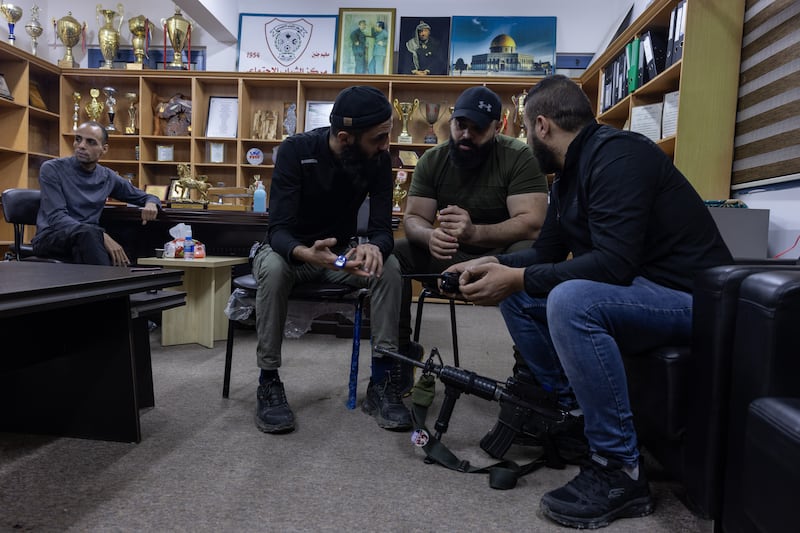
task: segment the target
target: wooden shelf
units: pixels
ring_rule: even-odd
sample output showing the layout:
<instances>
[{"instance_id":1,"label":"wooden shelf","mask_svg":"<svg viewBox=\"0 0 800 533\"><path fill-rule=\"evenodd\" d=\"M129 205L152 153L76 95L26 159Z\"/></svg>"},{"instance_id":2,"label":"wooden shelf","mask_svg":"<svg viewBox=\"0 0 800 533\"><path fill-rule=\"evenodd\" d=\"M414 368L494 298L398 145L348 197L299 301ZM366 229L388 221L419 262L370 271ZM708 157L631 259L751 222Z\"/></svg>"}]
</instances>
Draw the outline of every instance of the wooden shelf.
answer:
<instances>
[{"instance_id":1,"label":"wooden shelf","mask_svg":"<svg viewBox=\"0 0 800 533\"><path fill-rule=\"evenodd\" d=\"M662 101L665 93L680 91L676 134L657 143L673 160L676 165L704 199L723 199L729 197L732 171L733 140L737 103L739 63L744 15L744 0L687 0L684 45L681 59L606 111L601 113L602 73L625 49L626 43L650 29L668 29L671 15L679 0L654 0L645 10L600 56L580 77L581 84L596 109L598 121L620 128L630 120L631 107Z\"/></svg>"}]
</instances>

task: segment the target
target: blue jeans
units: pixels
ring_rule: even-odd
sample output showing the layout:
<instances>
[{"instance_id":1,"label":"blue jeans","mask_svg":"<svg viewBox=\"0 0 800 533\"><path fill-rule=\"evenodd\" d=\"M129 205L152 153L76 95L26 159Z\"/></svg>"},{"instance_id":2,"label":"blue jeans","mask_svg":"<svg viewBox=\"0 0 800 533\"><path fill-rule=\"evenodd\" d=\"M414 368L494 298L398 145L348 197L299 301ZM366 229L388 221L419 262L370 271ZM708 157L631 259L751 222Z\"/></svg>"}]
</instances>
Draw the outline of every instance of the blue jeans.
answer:
<instances>
[{"instance_id":1,"label":"blue jeans","mask_svg":"<svg viewBox=\"0 0 800 533\"><path fill-rule=\"evenodd\" d=\"M692 316L692 294L664 287L642 277L637 277L629 287L586 280L570 280L557 285L546 298L535 298L521 291L501 302L500 308L510 333L522 357L544 388L556 391L563 408L574 408L576 400L585 417L585 433L592 451L630 465L638 462L637 439L628 395L627 380L620 353L637 354L663 345L686 345L690 343Z\"/></svg>"}]
</instances>

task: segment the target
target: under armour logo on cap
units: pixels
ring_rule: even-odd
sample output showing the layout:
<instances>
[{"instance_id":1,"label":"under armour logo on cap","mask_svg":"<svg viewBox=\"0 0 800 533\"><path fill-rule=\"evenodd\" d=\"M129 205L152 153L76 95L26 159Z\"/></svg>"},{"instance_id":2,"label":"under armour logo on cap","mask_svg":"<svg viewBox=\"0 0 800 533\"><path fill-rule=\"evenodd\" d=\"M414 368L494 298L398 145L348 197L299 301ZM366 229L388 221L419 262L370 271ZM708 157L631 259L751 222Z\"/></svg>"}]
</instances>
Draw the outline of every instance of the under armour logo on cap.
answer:
<instances>
[{"instance_id":1,"label":"under armour logo on cap","mask_svg":"<svg viewBox=\"0 0 800 533\"><path fill-rule=\"evenodd\" d=\"M477 86L465 90L457 99L452 116L454 118L464 118L474 122L480 130L484 130L490 125L492 121L500 120L501 104L500 100L496 93L484 86Z\"/></svg>"}]
</instances>

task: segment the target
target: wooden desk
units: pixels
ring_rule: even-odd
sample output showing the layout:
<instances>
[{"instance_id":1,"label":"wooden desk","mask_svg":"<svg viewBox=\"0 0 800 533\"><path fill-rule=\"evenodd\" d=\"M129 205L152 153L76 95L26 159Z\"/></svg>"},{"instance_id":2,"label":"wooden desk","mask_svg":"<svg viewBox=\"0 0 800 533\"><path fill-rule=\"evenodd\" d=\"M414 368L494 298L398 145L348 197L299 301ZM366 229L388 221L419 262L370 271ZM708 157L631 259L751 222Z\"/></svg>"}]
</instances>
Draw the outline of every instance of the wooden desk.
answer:
<instances>
[{"instance_id":1,"label":"wooden desk","mask_svg":"<svg viewBox=\"0 0 800 533\"><path fill-rule=\"evenodd\" d=\"M181 284L182 272L178 270L138 271L128 268L84 265L7 261L0 265L0 431L47 434L128 442L140 442L139 410L142 406L137 376L152 370L140 367L134 355L130 294Z\"/></svg>"},{"instance_id":2,"label":"wooden desk","mask_svg":"<svg viewBox=\"0 0 800 533\"><path fill-rule=\"evenodd\" d=\"M142 265L155 265L184 271L183 285L181 289L186 292L186 306L166 311L162 315L162 342L163 346L191 343L197 343L209 348L213 348L215 340L222 340L227 338L227 318L223 312L231 293L231 266L239 264L247 264L247 257L212 257L190 260L167 258L139 258L138 263Z\"/></svg>"}]
</instances>

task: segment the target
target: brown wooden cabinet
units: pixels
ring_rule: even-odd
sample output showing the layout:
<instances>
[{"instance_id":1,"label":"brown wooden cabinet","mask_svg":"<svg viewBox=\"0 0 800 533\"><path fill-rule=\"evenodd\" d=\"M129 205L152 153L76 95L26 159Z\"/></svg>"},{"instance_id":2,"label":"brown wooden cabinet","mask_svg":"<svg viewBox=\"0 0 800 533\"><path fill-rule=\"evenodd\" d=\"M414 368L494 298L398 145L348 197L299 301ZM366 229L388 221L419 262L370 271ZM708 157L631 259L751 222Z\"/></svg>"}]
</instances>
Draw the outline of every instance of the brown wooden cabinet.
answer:
<instances>
[{"instance_id":1,"label":"brown wooden cabinet","mask_svg":"<svg viewBox=\"0 0 800 533\"><path fill-rule=\"evenodd\" d=\"M580 78L582 86L598 111L597 118L599 122L621 128L631 119L631 111L634 107L662 101L665 93L679 91L677 133L657 142L674 162L704 199L723 199L729 197L732 170L733 142L737 101L739 64L742 42L744 0L686 0L684 43L681 59L608 109L602 112L603 79L605 70L624 51L627 43L651 29L669 30L671 12L679 4L678 0L654 0L641 15L614 41Z\"/></svg>"},{"instance_id":2,"label":"brown wooden cabinet","mask_svg":"<svg viewBox=\"0 0 800 533\"><path fill-rule=\"evenodd\" d=\"M341 90L352 85L369 84L383 91L390 100L409 101L420 99L420 109L411 116L408 127L412 144L397 144L402 122L395 112L390 151L398 169L408 171L407 189L413 176L413 167L403 166L398 156L399 150L411 150L419 156L434 144L424 144L424 138L430 127L423 114L425 103L440 103L440 117L434 126L439 142L448 138L449 109L463 90L471 86L485 84L499 95L510 116L507 134L515 136L519 133L514 123L512 96L530 88L537 79L516 77L447 77L320 75L305 75L186 71L138 71L59 68L19 49L0 41L0 72L4 75L14 100L0 99L0 190L13 187L38 188L39 169L45 160L73 154L74 125L87 120L92 88L100 91L96 101L103 106L98 121L106 127L109 123L106 87L115 88L114 131L110 132L109 150L101 162L142 188L152 185L168 186L178 174L178 163L190 164L195 175L205 175L212 186L247 187L257 178L262 179L268 189L273 170L273 152L279 148L283 133L284 108L294 103L297 122L295 131L305 131L307 102L332 102ZM236 136L221 138L207 135L209 103L213 97L237 97L238 111ZM159 114L158 104L173 98L191 101L191 128L182 135L173 135L174 131ZM265 139L253 127L254 116L258 111L274 113L277 118L275 138ZM254 148L261 150L264 159L256 165L248 161L247 152ZM0 243L11 241L12 234L10 226L0 222ZM34 84L45 106L29 104L29 92ZM129 109L133 100L135 108L135 123L131 125Z\"/></svg>"}]
</instances>

